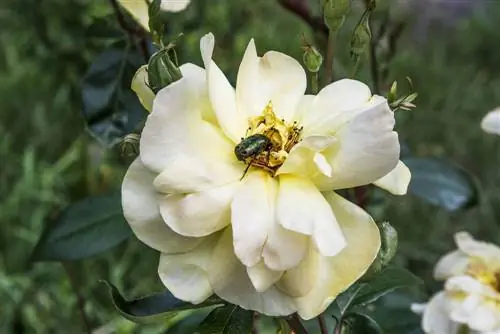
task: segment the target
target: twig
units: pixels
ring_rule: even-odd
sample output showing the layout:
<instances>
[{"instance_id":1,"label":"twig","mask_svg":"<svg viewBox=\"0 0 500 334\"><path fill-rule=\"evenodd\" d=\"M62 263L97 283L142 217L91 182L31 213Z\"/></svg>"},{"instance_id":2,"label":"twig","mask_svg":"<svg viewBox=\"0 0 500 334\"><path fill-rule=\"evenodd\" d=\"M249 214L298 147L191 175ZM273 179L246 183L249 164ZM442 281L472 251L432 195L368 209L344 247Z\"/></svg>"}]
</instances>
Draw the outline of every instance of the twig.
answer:
<instances>
[{"instance_id":1,"label":"twig","mask_svg":"<svg viewBox=\"0 0 500 334\"><path fill-rule=\"evenodd\" d=\"M125 31L129 38L131 42L137 44L138 49L140 50L146 62L148 62L150 57L149 51L148 49L144 31L142 29L138 29L134 27L130 27L127 23L126 19L121 10L117 0L108 0L113 8L118 23L121 28Z\"/></svg>"},{"instance_id":2,"label":"twig","mask_svg":"<svg viewBox=\"0 0 500 334\"><path fill-rule=\"evenodd\" d=\"M286 318L286 320L288 323L291 329L293 330L294 334L308 334L307 330L306 330L297 314L296 313L291 316Z\"/></svg>"},{"instance_id":3,"label":"twig","mask_svg":"<svg viewBox=\"0 0 500 334\"><path fill-rule=\"evenodd\" d=\"M91 334L92 333L89 319L87 317L84 309L85 301L79 289L78 285L74 271L74 268L72 264L68 262L62 262L62 263L71 285L74 293L77 299L77 305L80 315L82 323L84 327L85 333Z\"/></svg>"},{"instance_id":4,"label":"twig","mask_svg":"<svg viewBox=\"0 0 500 334\"><path fill-rule=\"evenodd\" d=\"M319 315L318 317L318 321L320 329L320 333L323 334L328 334L328 330L326 325L325 320L323 315Z\"/></svg>"},{"instance_id":5,"label":"twig","mask_svg":"<svg viewBox=\"0 0 500 334\"><path fill-rule=\"evenodd\" d=\"M324 23L322 18L312 16L307 6L307 1L301 0L278 0L279 3L286 9L292 12L301 18L314 30L319 31L327 37L329 31L328 27Z\"/></svg>"}]
</instances>

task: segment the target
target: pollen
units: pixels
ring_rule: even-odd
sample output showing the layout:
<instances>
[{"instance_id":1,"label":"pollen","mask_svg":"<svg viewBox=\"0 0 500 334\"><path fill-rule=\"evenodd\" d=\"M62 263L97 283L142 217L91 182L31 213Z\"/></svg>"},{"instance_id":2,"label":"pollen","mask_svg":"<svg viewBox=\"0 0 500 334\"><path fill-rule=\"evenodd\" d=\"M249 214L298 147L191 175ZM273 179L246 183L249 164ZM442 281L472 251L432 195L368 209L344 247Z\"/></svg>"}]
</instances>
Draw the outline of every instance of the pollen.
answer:
<instances>
[{"instance_id":1,"label":"pollen","mask_svg":"<svg viewBox=\"0 0 500 334\"><path fill-rule=\"evenodd\" d=\"M246 138L256 135L263 135L269 139L269 145L260 151L255 152L255 155L247 158L245 162L247 165L263 169L267 171L274 176L279 167L284 163L290 151L301 139L301 135L302 129L296 121L288 122L280 118L275 114L272 102L269 102L265 107L261 115L248 118L249 127L246 134Z\"/></svg>"},{"instance_id":2,"label":"pollen","mask_svg":"<svg viewBox=\"0 0 500 334\"><path fill-rule=\"evenodd\" d=\"M476 279L484 284L488 285L492 287L497 291L500 292L500 272L494 272L489 269L482 261L473 259L469 264L466 271L466 274Z\"/></svg>"}]
</instances>

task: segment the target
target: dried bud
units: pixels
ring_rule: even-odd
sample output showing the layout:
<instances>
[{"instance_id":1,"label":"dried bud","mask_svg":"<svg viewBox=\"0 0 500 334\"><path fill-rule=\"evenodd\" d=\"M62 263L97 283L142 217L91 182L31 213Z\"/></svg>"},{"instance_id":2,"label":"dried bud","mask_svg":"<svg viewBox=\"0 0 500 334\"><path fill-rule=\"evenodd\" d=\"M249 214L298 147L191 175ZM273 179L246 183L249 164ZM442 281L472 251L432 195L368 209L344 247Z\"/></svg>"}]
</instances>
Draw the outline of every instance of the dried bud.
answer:
<instances>
[{"instance_id":1,"label":"dried bud","mask_svg":"<svg viewBox=\"0 0 500 334\"><path fill-rule=\"evenodd\" d=\"M169 54L170 48L166 48L157 52L151 56L148 66L148 79L150 87L155 94L161 89L178 80L182 77L180 70L170 57Z\"/></svg>"},{"instance_id":2,"label":"dried bud","mask_svg":"<svg viewBox=\"0 0 500 334\"><path fill-rule=\"evenodd\" d=\"M351 41L351 57L356 58L362 56L368 48L370 44L372 35L369 24L370 15L371 11L366 11L363 15L360 21L356 27L353 34Z\"/></svg>"},{"instance_id":3,"label":"dried bud","mask_svg":"<svg viewBox=\"0 0 500 334\"><path fill-rule=\"evenodd\" d=\"M323 0L322 3L325 24L327 25L330 30L335 32L339 30L343 24L348 13L350 9L350 0Z\"/></svg>"},{"instance_id":4,"label":"dried bud","mask_svg":"<svg viewBox=\"0 0 500 334\"><path fill-rule=\"evenodd\" d=\"M322 64L323 60L323 58L321 54L314 46L308 45L304 47L303 61L308 71L309 71L313 73L317 73L319 70Z\"/></svg>"}]
</instances>

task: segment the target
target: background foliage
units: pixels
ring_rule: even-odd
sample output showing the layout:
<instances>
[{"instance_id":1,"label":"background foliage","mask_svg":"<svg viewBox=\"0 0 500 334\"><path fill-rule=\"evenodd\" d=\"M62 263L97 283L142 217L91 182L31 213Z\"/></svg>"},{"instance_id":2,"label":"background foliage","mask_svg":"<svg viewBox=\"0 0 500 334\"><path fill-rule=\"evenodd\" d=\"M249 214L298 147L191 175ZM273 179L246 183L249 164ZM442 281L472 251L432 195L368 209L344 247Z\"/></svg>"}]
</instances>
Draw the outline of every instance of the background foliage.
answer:
<instances>
[{"instance_id":1,"label":"background foliage","mask_svg":"<svg viewBox=\"0 0 500 334\"><path fill-rule=\"evenodd\" d=\"M82 115L81 80L93 60L108 46L122 36L108 1L82 0L65 1L61 0L5 0L0 3L0 134L0 252L0 298L2 302L0 317L0 332L53 333L81 332L82 326L78 320L77 301L67 277L68 271L81 288L90 325L101 333L157 332L157 325L136 325L123 319L112 308L100 279L107 279L132 297L162 289L156 275L157 255L132 238L115 249L97 257L63 266L57 263L31 264L30 256L45 224L53 219L66 205L90 194L97 195L119 188L125 165L118 148L105 150L85 131ZM472 10L452 0L448 6L433 7L431 0L414 5L408 0L400 2L393 15L407 23L389 72L389 79L402 81L409 75L419 96L415 110L398 114L398 132L415 156L447 157L461 164L475 176L480 189L480 205L453 213L424 202L413 196L394 197L378 192L371 212L379 219L390 220L400 233L400 249L395 261L426 280L426 289L419 297L423 300L440 286L431 279L432 265L439 256L453 247L452 234L466 228L478 238L500 243L500 139L480 131L479 122L484 113L500 104L500 36L495 24L500 18L500 4L491 1ZM223 70L234 80L243 51L250 37L254 37L260 52L271 49L285 52L301 59L300 36L302 31L311 37L309 26L271 0L226 0L194 1L193 5L181 15L169 14L171 34L184 31L178 50L180 60L201 63L198 49L199 37L211 30L217 38L215 57ZM341 76L350 66L347 49L338 51L343 66L336 69ZM348 45L349 32L344 28L341 45ZM365 65L360 76L369 82L369 70Z\"/></svg>"}]
</instances>

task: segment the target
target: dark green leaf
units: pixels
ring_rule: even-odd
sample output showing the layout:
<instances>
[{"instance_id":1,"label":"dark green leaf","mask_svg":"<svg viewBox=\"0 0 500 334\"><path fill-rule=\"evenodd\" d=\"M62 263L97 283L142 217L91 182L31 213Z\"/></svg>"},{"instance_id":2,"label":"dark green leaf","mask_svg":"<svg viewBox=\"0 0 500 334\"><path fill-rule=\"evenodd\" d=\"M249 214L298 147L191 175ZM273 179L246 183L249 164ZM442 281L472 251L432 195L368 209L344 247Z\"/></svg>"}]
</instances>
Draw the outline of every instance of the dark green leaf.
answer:
<instances>
[{"instance_id":1,"label":"dark green leaf","mask_svg":"<svg viewBox=\"0 0 500 334\"><path fill-rule=\"evenodd\" d=\"M412 178L409 187L409 192L435 205L441 206L447 210L452 211L469 207L477 203L478 197L478 193L477 188L470 174L462 168L451 162L443 159L433 158L421 158L411 157L403 160L412 172Z\"/></svg>"},{"instance_id":2,"label":"dark green leaf","mask_svg":"<svg viewBox=\"0 0 500 334\"><path fill-rule=\"evenodd\" d=\"M136 70L145 62L140 53L127 47L123 49L113 46L97 57L83 78L82 87L83 108L82 112L88 128L92 134L105 146L110 147L120 142L123 137L134 130L137 126L147 115L134 92L130 88L131 82Z\"/></svg>"},{"instance_id":3,"label":"dark green leaf","mask_svg":"<svg viewBox=\"0 0 500 334\"><path fill-rule=\"evenodd\" d=\"M351 334L382 334L383 332L381 328L375 320L368 315L361 313L351 313L346 315L344 319L344 326L347 326L347 333Z\"/></svg>"},{"instance_id":4,"label":"dark green leaf","mask_svg":"<svg viewBox=\"0 0 500 334\"><path fill-rule=\"evenodd\" d=\"M339 318L343 316L347 312L349 308L357 298L359 296L360 292L364 290L366 284L360 283L362 284L354 284L341 294L335 299L335 303L338 308L338 314L333 314ZM353 304L356 305L356 303Z\"/></svg>"},{"instance_id":5,"label":"dark green leaf","mask_svg":"<svg viewBox=\"0 0 500 334\"><path fill-rule=\"evenodd\" d=\"M116 246L133 234L122 213L121 198L119 192L108 195L87 198L72 204L63 211L54 222L47 226L33 252L32 258L36 261L62 261L83 259L106 251Z\"/></svg>"},{"instance_id":6,"label":"dark green leaf","mask_svg":"<svg viewBox=\"0 0 500 334\"><path fill-rule=\"evenodd\" d=\"M422 280L411 273L407 269L391 266L389 266L369 281L364 284L362 288L357 294L352 302L353 305L365 305L373 302L382 296L390 292L400 288L413 286L421 284Z\"/></svg>"},{"instance_id":7,"label":"dark green leaf","mask_svg":"<svg viewBox=\"0 0 500 334\"><path fill-rule=\"evenodd\" d=\"M226 305L226 306L214 309L201 324L198 329L199 334L250 334L253 327L253 312L246 310L234 305Z\"/></svg>"},{"instance_id":8,"label":"dark green leaf","mask_svg":"<svg viewBox=\"0 0 500 334\"><path fill-rule=\"evenodd\" d=\"M114 306L122 316L132 321L140 323L149 322L161 319L172 317L176 315L181 311L208 307L216 305L223 305L223 301L216 297L211 297L202 303L196 305L175 298L170 291L166 290L163 292L132 300L127 300L123 297L115 286L108 282L102 281L108 288L111 299Z\"/></svg>"}]
</instances>

